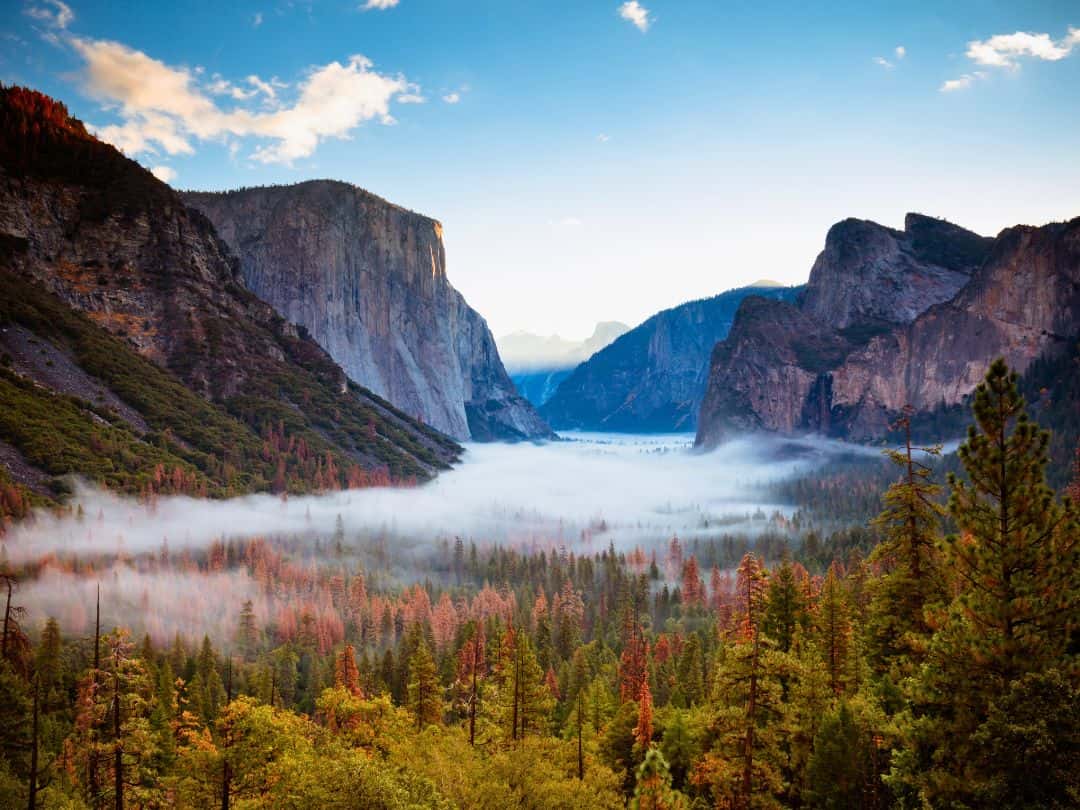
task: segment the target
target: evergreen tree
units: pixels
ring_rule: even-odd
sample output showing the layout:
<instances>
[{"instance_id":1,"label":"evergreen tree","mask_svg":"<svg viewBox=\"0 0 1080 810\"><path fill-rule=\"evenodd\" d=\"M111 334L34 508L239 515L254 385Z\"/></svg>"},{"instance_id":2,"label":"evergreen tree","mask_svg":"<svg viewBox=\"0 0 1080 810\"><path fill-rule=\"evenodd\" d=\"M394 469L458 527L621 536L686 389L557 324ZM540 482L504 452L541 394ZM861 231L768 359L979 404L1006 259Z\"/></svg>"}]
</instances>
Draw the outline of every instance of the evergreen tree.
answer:
<instances>
[{"instance_id":1,"label":"evergreen tree","mask_svg":"<svg viewBox=\"0 0 1080 810\"><path fill-rule=\"evenodd\" d=\"M903 470L903 478L889 487L884 496L885 509L873 522L884 537L871 556L870 563L882 566L882 574L874 584L866 631L874 670L880 675L893 669L896 677L909 674L921 660L931 629L925 614L927 606L945 600L945 590L937 546L944 509L938 501L942 487L933 481L931 467L915 458L912 451L921 451L932 458L940 455L940 446L916 448L912 446L910 409L906 409L896 426L905 432L904 451L887 450L887 454L892 462Z\"/></svg>"},{"instance_id":2,"label":"evergreen tree","mask_svg":"<svg viewBox=\"0 0 1080 810\"><path fill-rule=\"evenodd\" d=\"M689 806L684 797L672 788L672 780L668 765L661 751L655 747L650 747L637 771L636 787L633 799L630 804L631 810L680 810Z\"/></svg>"},{"instance_id":3,"label":"evergreen tree","mask_svg":"<svg viewBox=\"0 0 1080 810\"><path fill-rule=\"evenodd\" d=\"M906 746L897 757L891 778L898 791L908 791L930 805L970 805L1004 773L1019 771L1028 751L999 749L1000 758L988 762L976 745L976 733L987 721L992 704L1008 692L1019 678L1059 667L1077 677L1068 652L1068 640L1080 614L1077 553L1080 537L1072 507L1057 500L1044 481L1048 435L1027 418L1014 374L998 359L974 394L975 423L959 453L968 481L950 475L952 494L948 508L960 532L947 538L942 547L943 568L953 576L956 594L930 644L927 659L911 689L912 715L905 727Z\"/></svg>"},{"instance_id":4,"label":"evergreen tree","mask_svg":"<svg viewBox=\"0 0 1080 810\"><path fill-rule=\"evenodd\" d=\"M408 705L416 720L417 728L422 729L425 725L442 724L443 703L436 665L425 640L421 637L415 652L409 660Z\"/></svg>"},{"instance_id":5,"label":"evergreen tree","mask_svg":"<svg viewBox=\"0 0 1080 810\"><path fill-rule=\"evenodd\" d=\"M779 651L786 652L790 650L793 637L805 609L802 597L790 560L786 555L780 565L770 577L762 630L764 634L774 641Z\"/></svg>"}]
</instances>

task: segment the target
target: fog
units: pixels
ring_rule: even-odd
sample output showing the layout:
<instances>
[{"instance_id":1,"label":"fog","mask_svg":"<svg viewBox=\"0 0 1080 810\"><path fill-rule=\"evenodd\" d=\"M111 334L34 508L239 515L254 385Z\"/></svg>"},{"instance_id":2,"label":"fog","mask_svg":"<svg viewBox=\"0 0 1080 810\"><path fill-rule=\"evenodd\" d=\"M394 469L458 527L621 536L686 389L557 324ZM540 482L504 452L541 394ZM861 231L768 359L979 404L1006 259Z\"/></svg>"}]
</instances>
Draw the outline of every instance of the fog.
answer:
<instances>
[{"instance_id":1,"label":"fog","mask_svg":"<svg viewBox=\"0 0 1080 810\"><path fill-rule=\"evenodd\" d=\"M818 439L747 438L731 442L709 453L694 452L690 435L637 436L570 433L564 441L539 444L469 444L461 464L427 484L411 489L366 489L306 497L253 496L221 501L168 497L149 504L77 485L69 515L60 517L45 509L12 528L0 543L0 556L24 571L17 599L28 608L31 626L40 627L46 616L55 616L66 633L87 633L92 625L96 585L101 584L104 627L121 624L166 643L177 630L195 640L203 634L229 645L241 605L250 598L261 623L300 596L285 589L262 590L243 566L214 571L185 558L219 542L263 538L284 555L307 568L328 567L340 572L362 569L374 591L434 575L431 563L440 545L459 539L481 546L510 545L527 550L562 548L591 555L613 542L618 549L665 546L674 534L685 540L731 533L750 535L774 525L762 517L792 512L792 506L770 498L770 485L788 476L804 474L839 456L877 456L879 450Z\"/></svg>"},{"instance_id":2,"label":"fog","mask_svg":"<svg viewBox=\"0 0 1080 810\"><path fill-rule=\"evenodd\" d=\"M135 555L167 547L171 552L204 548L216 540L279 535L331 535L339 517L348 533L391 536L396 551L416 550L420 554L434 539L459 537L481 544L545 545L611 541L620 547L700 534L721 525L735 527L755 512L789 511L789 505L770 501L767 485L784 477L804 472L839 454L878 454L878 450L819 439L754 438L732 441L709 453L694 452L690 435L638 436L570 433L566 441L537 444L470 444L460 465L431 482L412 489L366 489L303 497L251 496L219 501L167 496L150 505L79 485L71 505L82 507L82 517L57 517L47 510L9 532L2 544L3 554L14 564L29 563L47 556Z\"/></svg>"}]
</instances>

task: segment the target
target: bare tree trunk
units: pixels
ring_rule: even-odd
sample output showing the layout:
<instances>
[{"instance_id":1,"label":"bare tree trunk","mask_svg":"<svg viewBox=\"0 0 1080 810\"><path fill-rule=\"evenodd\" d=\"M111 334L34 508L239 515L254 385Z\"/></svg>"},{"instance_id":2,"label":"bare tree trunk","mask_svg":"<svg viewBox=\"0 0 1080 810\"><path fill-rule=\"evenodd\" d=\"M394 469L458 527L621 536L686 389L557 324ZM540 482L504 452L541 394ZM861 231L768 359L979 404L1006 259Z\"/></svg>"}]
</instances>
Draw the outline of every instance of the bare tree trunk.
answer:
<instances>
[{"instance_id":1,"label":"bare tree trunk","mask_svg":"<svg viewBox=\"0 0 1080 810\"><path fill-rule=\"evenodd\" d=\"M101 807L101 794L99 781L96 730L96 723L94 719L95 712L91 714L90 729L89 728L91 743L88 761L88 788L92 805L96 809ZM100 583L97 587L94 639L92 680L91 687L96 699L96 694L100 664Z\"/></svg>"},{"instance_id":2,"label":"bare tree trunk","mask_svg":"<svg viewBox=\"0 0 1080 810\"><path fill-rule=\"evenodd\" d=\"M32 733L32 742L29 781L28 810L36 810L37 804L37 793L39 742L39 707L40 677L35 675L33 696Z\"/></svg>"},{"instance_id":3,"label":"bare tree trunk","mask_svg":"<svg viewBox=\"0 0 1080 810\"><path fill-rule=\"evenodd\" d=\"M753 754L756 715L757 687L758 637L755 629L754 636L746 720L746 731L744 743L744 765L742 779L742 807L747 808L751 807Z\"/></svg>"},{"instance_id":4,"label":"bare tree trunk","mask_svg":"<svg viewBox=\"0 0 1080 810\"><path fill-rule=\"evenodd\" d=\"M119 661L114 659L114 680L113 719L115 740L114 747L114 764L115 806L116 810L123 810L124 803L123 796L123 753L121 731L120 693L119 668Z\"/></svg>"},{"instance_id":5,"label":"bare tree trunk","mask_svg":"<svg viewBox=\"0 0 1080 810\"><path fill-rule=\"evenodd\" d=\"M221 810L229 810L230 806L231 790L231 765L228 759L227 748L228 750L227 739L223 739L222 744L223 771L222 776ZM232 659L229 657L226 684L227 703L231 703L232 699Z\"/></svg>"},{"instance_id":6,"label":"bare tree trunk","mask_svg":"<svg viewBox=\"0 0 1080 810\"><path fill-rule=\"evenodd\" d=\"M583 741L582 742L583 710L581 703L581 693L579 690L577 702L577 744L578 766L578 776L579 780L583 780L584 776Z\"/></svg>"},{"instance_id":7,"label":"bare tree trunk","mask_svg":"<svg viewBox=\"0 0 1080 810\"><path fill-rule=\"evenodd\" d=\"M6 660L7 656L11 607L13 584L13 577L9 576L5 576L7 588L6 604L3 625L2 643L0 643L0 660Z\"/></svg>"},{"instance_id":8,"label":"bare tree trunk","mask_svg":"<svg viewBox=\"0 0 1080 810\"><path fill-rule=\"evenodd\" d=\"M477 708L478 692L478 666L479 644L479 632L478 630L473 639L472 685L470 699L469 726L469 741L471 746L475 746L475 725Z\"/></svg>"}]
</instances>

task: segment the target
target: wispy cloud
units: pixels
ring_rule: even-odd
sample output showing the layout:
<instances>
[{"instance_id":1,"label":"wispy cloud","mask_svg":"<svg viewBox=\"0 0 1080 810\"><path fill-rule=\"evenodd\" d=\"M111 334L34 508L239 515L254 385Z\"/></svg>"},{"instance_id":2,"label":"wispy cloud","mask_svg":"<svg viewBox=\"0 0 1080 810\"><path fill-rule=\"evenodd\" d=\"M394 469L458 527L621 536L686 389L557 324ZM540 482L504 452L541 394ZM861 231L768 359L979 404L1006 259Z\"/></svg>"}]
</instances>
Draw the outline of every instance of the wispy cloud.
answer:
<instances>
[{"instance_id":1,"label":"wispy cloud","mask_svg":"<svg viewBox=\"0 0 1080 810\"><path fill-rule=\"evenodd\" d=\"M365 4L361 7L363 11L374 10L385 10L398 6L399 0L366 0Z\"/></svg>"},{"instance_id":2,"label":"wispy cloud","mask_svg":"<svg viewBox=\"0 0 1080 810\"><path fill-rule=\"evenodd\" d=\"M903 45L899 45L894 48L893 52L895 61L891 61L885 57L881 56L874 56L873 61L880 66L888 70L895 68L898 63L906 57L906 49Z\"/></svg>"},{"instance_id":3,"label":"wispy cloud","mask_svg":"<svg viewBox=\"0 0 1080 810\"><path fill-rule=\"evenodd\" d=\"M296 87L296 96L290 105L282 102L278 92L289 86L275 78L267 81L251 74L239 85L216 75L206 82L200 79L201 70L170 66L122 43L71 36L67 41L86 63L82 78L88 92L119 113L123 123L98 128L98 134L131 155L162 150L169 154L191 154L196 140L222 139L227 136L250 137L261 142L249 156L264 163L287 163L312 155L323 138L347 138L359 125L372 120L387 124L395 123L388 107L402 96L415 97L420 89L401 75L393 76L374 71L371 61L360 55L312 68ZM235 109L225 110L211 97L222 94L239 103ZM262 110L249 105L257 94L264 98Z\"/></svg>"},{"instance_id":4,"label":"wispy cloud","mask_svg":"<svg viewBox=\"0 0 1080 810\"><path fill-rule=\"evenodd\" d=\"M628 21L638 28L643 33L648 30L652 22L647 8L643 6L636 0L629 0L621 5L618 10L619 16L623 19Z\"/></svg>"},{"instance_id":5,"label":"wispy cloud","mask_svg":"<svg viewBox=\"0 0 1080 810\"><path fill-rule=\"evenodd\" d=\"M70 6L60 0L45 0L41 5L27 5L24 12L32 18L50 27L65 30L76 17Z\"/></svg>"},{"instance_id":6,"label":"wispy cloud","mask_svg":"<svg viewBox=\"0 0 1080 810\"><path fill-rule=\"evenodd\" d=\"M263 12L257 12L253 15L252 22L253 27L259 27L263 22Z\"/></svg>"},{"instance_id":7,"label":"wispy cloud","mask_svg":"<svg viewBox=\"0 0 1080 810\"><path fill-rule=\"evenodd\" d=\"M1055 62L1067 58L1080 44L1080 29L1071 26L1063 38L1055 40L1047 33L1019 32L995 35L985 40L971 40L964 55L976 65L983 67L1016 70L1020 68L1022 60L1027 59ZM975 71L944 82L938 90L942 92L950 92L967 88L988 75L983 71Z\"/></svg>"},{"instance_id":8,"label":"wispy cloud","mask_svg":"<svg viewBox=\"0 0 1080 810\"><path fill-rule=\"evenodd\" d=\"M442 100L448 104L458 104L461 100L461 96L459 92L451 92L447 94L442 96Z\"/></svg>"},{"instance_id":9,"label":"wispy cloud","mask_svg":"<svg viewBox=\"0 0 1080 810\"><path fill-rule=\"evenodd\" d=\"M966 89L972 86L975 82L986 78L986 73L982 71L975 71L975 72L963 75L956 79L947 80L940 86L939 91L944 93L953 92Z\"/></svg>"},{"instance_id":10,"label":"wispy cloud","mask_svg":"<svg viewBox=\"0 0 1080 810\"><path fill-rule=\"evenodd\" d=\"M163 182L170 184L174 180L177 175L176 171L171 167L163 165L159 165L151 168L150 170L153 175Z\"/></svg>"},{"instance_id":11,"label":"wispy cloud","mask_svg":"<svg viewBox=\"0 0 1080 810\"><path fill-rule=\"evenodd\" d=\"M606 143L610 141L610 136L604 133L601 133L596 136L596 140L601 143Z\"/></svg>"}]
</instances>

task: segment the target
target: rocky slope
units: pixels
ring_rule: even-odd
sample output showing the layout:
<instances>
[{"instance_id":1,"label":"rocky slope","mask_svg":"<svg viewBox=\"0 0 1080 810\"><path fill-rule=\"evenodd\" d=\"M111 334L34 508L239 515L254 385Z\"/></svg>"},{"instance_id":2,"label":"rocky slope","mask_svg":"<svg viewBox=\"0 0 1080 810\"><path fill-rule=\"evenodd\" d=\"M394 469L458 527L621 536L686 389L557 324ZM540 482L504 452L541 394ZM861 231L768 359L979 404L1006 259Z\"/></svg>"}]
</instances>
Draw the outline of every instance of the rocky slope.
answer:
<instances>
[{"instance_id":1,"label":"rocky slope","mask_svg":"<svg viewBox=\"0 0 1080 810\"><path fill-rule=\"evenodd\" d=\"M728 339L717 345L712 357L708 391L702 406L697 442L705 447L746 428L786 432L811 431L860 440L884 436L901 408L909 404L923 415L961 403L971 392L994 357L1001 356L1022 373L1038 356L1066 349L1080 331L1080 219L1040 227L1015 226L989 242L947 223L909 216L904 236L868 223L845 222L833 228L801 304L783 312L775 305L746 300ZM900 249L880 250L891 238ZM960 277L968 281L952 291Z\"/></svg>"},{"instance_id":2,"label":"rocky slope","mask_svg":"<svg viewBox=\"0 0 1080 810\"><path fill-rule=\"evenodd\" d=\"M740 302L749 295L757 295L776 301L791 301L799 294L795 288L747 288L728 291L712 298L690 302L657 314L621 337L575 369L540 411L554 427L639 432L693 430L705 388L710 353L715 343L727 336Z\"/></svg>"},{"instance_id":3,"label":"rocky slope","mask_svg":"<svg viewBox=\"0 0 1080 810\"><path fill-rule=\"evenodd\" d=\"M206 218L188 208L178 195L137 164L91 136L56 101L22 88L0 88L0 311L6 356L4 396L8 414L20 414L0 423L0 438L49 473L76 472L128 489L148 485L153 466L177 464L193 480L192 491L227 494L262 489L302 491L369 480L425 479L455 459L461 449L445 435L419 424L367 390L352 384L321 348L243 287L237 263ZM82 467L112 453L126 467L122 480ZM83 441L100 445L91 457L77 454ZM74 403L75 409L60 422L53 416ZM66 454L48 453L49 441Z\"/></svg>"},{"instance_id":4,"label":"rocky slope","mask_svg":"<svg viewBox=\"0 0 1080 810\"><path fill-rule=\"evenodd\" d=\"M500 354L519 393L538 407L551 398L563 380L570 376L574 368L627 332L631 328L620 322L598 322L591 336L583 341L570 341L554 335L544 337L523 332L512 333L498 340Z\"/></svg>"},{"instance_id":5,"label":"rocky slope","mask_svg":"<svg viewBox=\"0 0 1080 810\"><path fill-rule=\"evenodd\" d=\"M411 415L456 438L484 440L544 437L551 431L528 402L518 395L502 364L487 324L448 282L441 226L437 221L406 210L347 183L320 180L281 187L254 188L224 193L185 193L183 199L206 215L238 258L243 283L290 321L301 325L342 366L351 379L367 387Z\"/></svg>"}]
</instances>

